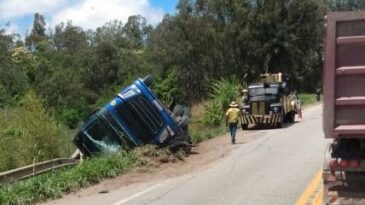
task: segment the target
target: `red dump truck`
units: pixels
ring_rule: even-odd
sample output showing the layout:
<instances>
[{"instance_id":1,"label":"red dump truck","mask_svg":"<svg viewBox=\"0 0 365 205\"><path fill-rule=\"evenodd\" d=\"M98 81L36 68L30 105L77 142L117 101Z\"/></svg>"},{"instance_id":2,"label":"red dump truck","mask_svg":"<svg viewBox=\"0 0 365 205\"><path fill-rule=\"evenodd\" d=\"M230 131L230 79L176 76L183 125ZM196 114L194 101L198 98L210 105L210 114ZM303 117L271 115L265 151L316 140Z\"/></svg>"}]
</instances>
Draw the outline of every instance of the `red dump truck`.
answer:
<instances>
[{"instance_id":1,"label":"red dump truck","mask_svg":"<svg viewBox=\"0 0 365 205\"><path fill-rule=\"evenodd\" d=\"M323 203L327 205L338 204L350 204L354 205L359 204L365 204L365 199L364 195L365 189L365 12L336 12L328 14L325 18L325 37L324 44L325 48L323 78L324 103L323 122L323 126L325 137L331 140L325 155L323 171L324 191L324 196Z\"/></svg>"}]
</instances>

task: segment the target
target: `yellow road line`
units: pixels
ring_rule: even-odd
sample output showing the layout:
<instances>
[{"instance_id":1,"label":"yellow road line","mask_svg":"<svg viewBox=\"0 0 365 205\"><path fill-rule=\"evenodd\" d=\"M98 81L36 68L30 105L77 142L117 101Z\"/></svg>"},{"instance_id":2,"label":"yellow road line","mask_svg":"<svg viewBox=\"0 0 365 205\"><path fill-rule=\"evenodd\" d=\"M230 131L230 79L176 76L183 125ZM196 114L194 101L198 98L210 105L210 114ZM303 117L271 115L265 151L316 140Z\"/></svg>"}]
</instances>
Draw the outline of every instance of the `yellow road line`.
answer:
<instances>
[{"instance_id":1,"label":"yellow road line","mask_svg":"<svg viewBox=\"0 0 365 205\"><path fill-rule=\"evenodd\" d=\"M308 186L305 191L297 201L295 205L306 205L310 198L313 194L316 189L320 183L322 179L322 170L323 169L319 170L315 177ZM317 201L316 199L315 201Z\"/></svg>"},{"instance_id":2,"label":"yellow road line","mask_svg":"<svg viewBox=\"0 0 365 205\"><path fill-rule=\"evenodd\" d=\"M319 192L318 192L312 204L313 205L321 205L323 200L323 188L322 186Z\"/></svg>"}]
</instances>

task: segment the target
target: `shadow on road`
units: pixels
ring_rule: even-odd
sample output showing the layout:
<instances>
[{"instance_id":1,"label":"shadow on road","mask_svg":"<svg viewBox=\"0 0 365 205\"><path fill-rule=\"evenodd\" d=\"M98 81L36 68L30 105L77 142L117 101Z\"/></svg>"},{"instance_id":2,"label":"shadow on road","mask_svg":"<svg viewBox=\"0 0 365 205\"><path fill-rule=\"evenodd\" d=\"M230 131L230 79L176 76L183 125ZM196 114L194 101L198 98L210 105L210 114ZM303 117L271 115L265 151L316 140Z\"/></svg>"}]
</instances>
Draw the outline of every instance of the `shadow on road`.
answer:
<instances>
[{"instance_id":1,"label":"shadow on road","mask_svg":"<svg viewBox=\"0 0 365 205\"><path fill-rule=\"evenodd\" d=\"M247 129L246 128L246 132L248 129L248 131L253 130L271 130L282 129L289 128L294 125L298 123L300 123L300 121L296 121L293 123L284 123L282 127L283 128L278 128L274 126L264 125L258 125L252 126Z\"/></svg>"}]
</instances>

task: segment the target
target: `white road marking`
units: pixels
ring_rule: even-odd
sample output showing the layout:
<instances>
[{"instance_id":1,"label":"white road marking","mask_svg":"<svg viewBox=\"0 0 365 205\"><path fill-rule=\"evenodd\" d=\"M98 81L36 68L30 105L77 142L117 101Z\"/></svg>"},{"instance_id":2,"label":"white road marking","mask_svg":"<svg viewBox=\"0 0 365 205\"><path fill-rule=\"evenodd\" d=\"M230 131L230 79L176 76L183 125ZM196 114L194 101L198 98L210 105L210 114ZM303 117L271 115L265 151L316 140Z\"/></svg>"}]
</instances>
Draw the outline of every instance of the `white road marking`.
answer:
<instances>
[{"instance_id":1,"label":"white road marking","mask_svg":"<svg viewBox=\"0 0 365 205\"><path fill-rule=\"evenodd\" d=\"M117 202L112 205L121 205L126 203L142 195L152 191L153 190L159 187L165 183L166 183L170 180L167 180L163 182L150 187L147 189L140 192L134 194L129 197L128 197Z\"/></svg>"}]
</instances>

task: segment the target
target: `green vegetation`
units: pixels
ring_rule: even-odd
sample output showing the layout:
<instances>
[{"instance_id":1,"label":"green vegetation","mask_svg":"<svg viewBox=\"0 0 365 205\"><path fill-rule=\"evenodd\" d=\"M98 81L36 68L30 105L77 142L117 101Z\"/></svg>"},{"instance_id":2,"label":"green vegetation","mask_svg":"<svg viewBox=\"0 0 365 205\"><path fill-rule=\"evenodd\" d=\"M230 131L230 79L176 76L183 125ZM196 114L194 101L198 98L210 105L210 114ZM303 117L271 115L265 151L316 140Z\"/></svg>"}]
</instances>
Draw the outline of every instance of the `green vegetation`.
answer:
<instances>
[{"instance_id":1,"label":"green vegetation","mask_svg":"<svg viewBox=\"0 0 365 205\"><path fill-rule=\"evenodd\" d=\"M2 154L0 156L0 171L2 171L33 163L45 160L51 158L57 158L68 154L67 151L72 152L74 149L71 144L71 139L67 137L66 128L56 123L43 106L39 98L35 94L34 92L28 92L19 102L19 107L0 110L0 149ZM68 150L71 146L73 150Z\"/></svg>"},{"instance_id":2,"label":"green vegetation","mask_svg":"<svg viewBox=\"0 0 365 205\"><path fill-rule=\"evenodd\" d=\"M206 125L212 127L216 127L220 126L222 121L224 117L224 112L228 109L230 102L237 99L239 95L239 92L241 89L240 83L238 81L235 77L232 77L227 80L223 79L213 82L211 87L211 91L210 95L211 99L208 103L204 108L204 113L202 118L202 122Z\"/></svg>"},{"instance_id":3,"label":"green vegetation","mask_svg":"<svg viewBox=\"0 0 365 205\"><path fill-rule=\"evenodd\" d=\"M316 95L317 94L302 93L303 94L299 94L299 98L301 101L302 105L307 105L312 104L316 102L317 102Z\"/></svg>"},{"instance_id":4,"label":"green vegetation","mask_svg":"<svg viewBox=\"0 0 365 205\"><path fill-rule=\"evenodd\" d=\"M158 94L170 107L177 103L193 104L210 98L215 86L223 91L212 98L217 100L208 105L205 116L199 120L213 126L220 126L218 109L225 109L233 94L231 85L238 86L255 81L263 71L282 72L291 76L292 83L298 92L312 92L321 84L323 15L329 10L355 10L364 8L363 2L356 0L279 0L275 1L261 0L178 0L177 13L165 15L161 23L155 26L149 25L146 19L139 15L131 16L125 23L118 20L112 20L93 30L87 30L70 22L60 22L50 30L46 29L47 20L39 13L34 15L33 26L24 38L15 33L9 34L5 28L0 28L0 150L0 170L9 169L36 161L68 155L72 147L70 143L74 130L88 114L104 104L122 88L137 77L153 74L159 79L154 86ZM225 82L229 87L220 87L219 81ZM196 138L210 138L209 135Z\"/></svg>"},{"instance_id":5,"label":"green vegetation","mask_svg":"<svg viewBox=\"0 0 365 205\"><path fill-rule=\"evenodd\" d=\"M221 135L227 132L227 128L223 125L222 124L218 126L213 128L207 129L200 129L198 130L194 129L190 129L190 133L192 140L193 143L199 143L213 138Z\"/></svg>"},{"instance_id":6,"label":"green vegetation","mask_svg":"<svg viewBox=\"0 0 365 205\"><path fill-rule=\"evenodd\" d=\"M142 166L158 166L163 163L172 162L179 160L182 160L184 153L173 153L166 149L159 149L154 146L145 146L129 152L123 152L115 154L107 154L86 160L80 164L72 168L55 171L56 172L36 176L30 179L2 186L0 186L0 204L5 205L24 205L59 198L64 194L95 184L107 178L113 178L131 169Z\"/></svg>"},{"instance_id":7,"label":"green vegetation","mask_svg":"<svg viewBox=\"0 0 365 205\"><path fill-rule=\"evenodd\" d=\"M159 96L169 107L177 103L195 104L202 101L209 102L193 114L193 121L190 131L195 144L223 133L227 130L222 123L223 114L230 101L237 98L238 90L246 84L256 80L263 71L282 72L290 75L293 86L300 92L312 92L321 84L323 15L328 11L357 10L365 7L363 1L353 0L249 0L179 0L176 14L165 16L160 24L153 26L149 25L144 17L137 15L130 17L127 22L112 20L94 30L86 30L70 22L59 22L50 32L46 28L46 19L40 14L35 14L32 30L22 39L17 33L9 34L5 28L0 28L0 150L0 171L48 159L68 156L75 150L71 142L74 131L88 114L108 101L124 86L128 84L136 78L151 74L156 76L157 80L153 87ZM84 161L81 165L70 169L35 177L26 181L0 187L0 204L25 204L60 197L63 192L67 192L96 183L104 178L112 177L134 167L147 163L142 156L133 152L104 156ZM315 102L315 95L303 94L300 97L304 105ZM163 162L168 161L171 155L167 155L159 160Z\"/></svg>"},{"instance_id":8,"label":"green vegetation","mask_svg":"<svg viewBox=\"0 0 365 205\"><path fill-rule=\"evenodd\" d=\"M45 174L23 181L1 187L0 188L0 204L7 205L16 205L31 204L42 201L59 198L65 193L77 190L83 187L86 187L99 182L104 179L115 177L124 172L131 169L131 168L145 164L146 162L134 152L126 153L128 152L123 152L123 153L111 155L106 155L83 161L81 164L75 167L68 169L57 171L53 173Z\"/></svg>"}]
</instances>

